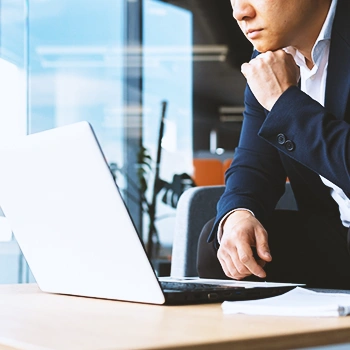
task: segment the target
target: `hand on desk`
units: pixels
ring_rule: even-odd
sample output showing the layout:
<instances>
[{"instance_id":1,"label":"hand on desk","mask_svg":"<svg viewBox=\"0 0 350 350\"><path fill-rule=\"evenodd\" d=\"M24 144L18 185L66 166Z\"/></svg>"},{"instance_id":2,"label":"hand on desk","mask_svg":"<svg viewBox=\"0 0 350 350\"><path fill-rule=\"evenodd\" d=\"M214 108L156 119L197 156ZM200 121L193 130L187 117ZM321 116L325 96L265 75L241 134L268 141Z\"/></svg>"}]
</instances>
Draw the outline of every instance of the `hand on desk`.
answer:
<instances>
[{"instance_id":1,"label":"hand on desk","mask_svg":"<svg viewBox=\"0 0 350 350\"><path fill-rule=\"evenodd\" d=\"M225 273L229 277L239 280L249 276L253 274L261 278L267 277L263 268L267 262L272 260L268 244L267 232L257 219L249 212L244 210L240 210L232 213L225 221L223 225L223 234L221 240L220 247L218 251L218 258ZM252 247L256 247L258 257L257 261L254 257Z\"/></svg>"}]
</instances>

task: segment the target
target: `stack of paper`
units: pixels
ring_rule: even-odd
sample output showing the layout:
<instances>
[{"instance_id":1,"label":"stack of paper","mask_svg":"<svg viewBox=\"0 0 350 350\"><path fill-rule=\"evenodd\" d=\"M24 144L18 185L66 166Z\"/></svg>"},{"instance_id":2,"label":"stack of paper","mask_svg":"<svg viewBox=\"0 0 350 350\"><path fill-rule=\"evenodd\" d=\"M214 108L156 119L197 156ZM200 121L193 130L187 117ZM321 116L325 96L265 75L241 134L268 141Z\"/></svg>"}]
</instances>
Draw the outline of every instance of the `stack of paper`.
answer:
<instances>
[{"instance_id":1,"label":"stack of paper","mask_svg":"<svg viewBox=\"0 0 350 350\"><path fill-rule=\"evenodd\" d=\"M344 316L350 314L350 294L332 293L324 293L312 291L303 288L298 287L286 293L279 296L264 299L245 301L226 301L222 304L222 308L225 314L240 313L254 315L269 315L292 316L311 316L315 317Z\"/></svg>"}]
</instances>

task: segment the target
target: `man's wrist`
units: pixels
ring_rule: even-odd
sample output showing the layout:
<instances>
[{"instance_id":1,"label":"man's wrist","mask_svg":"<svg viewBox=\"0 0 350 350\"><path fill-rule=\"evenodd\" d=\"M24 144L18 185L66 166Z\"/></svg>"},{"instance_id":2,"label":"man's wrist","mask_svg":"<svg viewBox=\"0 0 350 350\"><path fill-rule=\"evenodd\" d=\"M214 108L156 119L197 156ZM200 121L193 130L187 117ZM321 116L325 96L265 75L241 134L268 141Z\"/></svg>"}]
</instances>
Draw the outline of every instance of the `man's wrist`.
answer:
<instances>
[{"instance_id":1,"label":"man's wrist","mask_svg":"<svg viewBox=\"0 0 350 350\"><path fill-rule=\"evenodd\" d=\"M224 224L228 217L236 212L243 211L245 211L249 213L253 216L255 217L254 213L250 210L245 208L237 208L233 210L232 210L225 215L221 220L219 223L218 228L217 235L217 239L220 245L223 232L223 228Z\"/></svg>"}]
</instances>

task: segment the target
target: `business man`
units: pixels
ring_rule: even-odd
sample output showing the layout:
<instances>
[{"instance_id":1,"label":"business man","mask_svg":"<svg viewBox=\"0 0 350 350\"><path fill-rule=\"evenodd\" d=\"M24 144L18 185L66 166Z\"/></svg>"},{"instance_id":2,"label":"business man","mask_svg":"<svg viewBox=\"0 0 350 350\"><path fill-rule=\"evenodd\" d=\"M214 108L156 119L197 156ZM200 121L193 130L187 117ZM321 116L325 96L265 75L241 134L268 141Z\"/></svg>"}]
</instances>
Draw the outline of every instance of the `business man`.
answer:
<instances>
[{"instance_id":1,"label":"business man","mask_svg":"<svg viewBox=\"0 0 350 350\"><path fill-rule=\"evenodd\" d=\"M241 70L247 81L244 118L240 141L231 166L226 173L226 189L218 204L216 221L204 228L199 245L198 270L201 277L228 277L240 280L254 276L259 279L307 283L311 287L350 288L350 257L347 244L347 235L350 224L350 57L350 0L231 0L233 15L241 29L255 49L252 60L242 65ZM294 192L299 212L278 212L273 209L283 193L287 176Z\"/></svg>"}]
</instances>

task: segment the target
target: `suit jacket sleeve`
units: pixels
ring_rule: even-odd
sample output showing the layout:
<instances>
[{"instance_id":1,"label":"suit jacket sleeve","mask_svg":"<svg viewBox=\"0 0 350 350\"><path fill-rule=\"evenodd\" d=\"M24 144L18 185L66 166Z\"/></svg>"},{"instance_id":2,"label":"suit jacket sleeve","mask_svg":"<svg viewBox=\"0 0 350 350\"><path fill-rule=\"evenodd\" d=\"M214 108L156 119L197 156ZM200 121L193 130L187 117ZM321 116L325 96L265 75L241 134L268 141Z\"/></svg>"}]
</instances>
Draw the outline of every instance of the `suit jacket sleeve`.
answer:
<instances>
[{"instance_id":1,"label":"suit jacket sleeve","mask_svg":"<svg viewBox=\"0 0 350 350\"><path fill-rule=\"evenodd\" d=\"M296 87L290 87L278 100L264 122L259 132L259 136L263 138L277 149L330 181L343 190L347 197L350 198L350 124L342 119L337 119L335 116L328 112L326 108ZM290 143L289 151L286 146L277 143L277 134L284 134Z\"/></svg>"},{"instance_id":2,"label":"suit jacket sleeve","mask_svg":"<svg viewBox=\"0 0 350 350\"><path fill-rule=\"evenodd\" d=\"M284 154L332 182L344 191L348 198L350 198L350 126L344 119L338 119L320 104L295 86L290 88L283 93L270 112L265 111L257 101L248 86L245 93L245 110L239 146L235 154L233 163L226 173L226 189L217 206L217 217L212 231L208 241L216 239L217 226L223 216L229 211L239 207L250 209L263 224L273 210L284 190L284 182L286 177L279 153ZM278 137L281 133L288 142L280 143ZM338 96L339 99L349 99L349 96Z\"/></svg>"}]
</instances>

